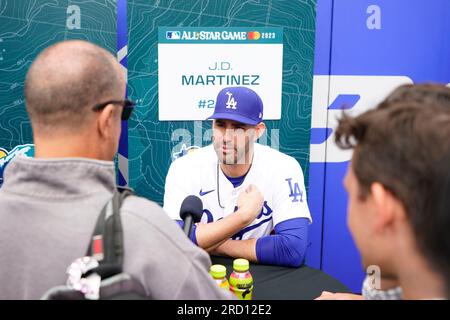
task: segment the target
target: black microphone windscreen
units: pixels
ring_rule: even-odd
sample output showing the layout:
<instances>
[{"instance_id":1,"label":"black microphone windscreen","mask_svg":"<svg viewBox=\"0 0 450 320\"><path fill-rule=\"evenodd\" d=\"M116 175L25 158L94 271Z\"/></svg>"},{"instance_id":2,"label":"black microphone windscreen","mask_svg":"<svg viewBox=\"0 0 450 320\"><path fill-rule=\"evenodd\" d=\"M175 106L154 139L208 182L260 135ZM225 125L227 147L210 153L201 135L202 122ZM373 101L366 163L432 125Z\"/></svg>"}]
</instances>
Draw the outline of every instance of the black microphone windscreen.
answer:
<instances>
[{"instance_id":1,"label":"black microphone windscreen","mask_svg":"<svg viewBox=\"0 0 450 320\"><path fill-rule=\"evenodd\" d=\"M181 205L180 212L180 216L182 220L184 220L187 214L191 214L193 218L194 222L199 222L203 213L203 204L200 198L196 196L192 195L190 195L184 199Z\"/></svg>"}]
</instances>

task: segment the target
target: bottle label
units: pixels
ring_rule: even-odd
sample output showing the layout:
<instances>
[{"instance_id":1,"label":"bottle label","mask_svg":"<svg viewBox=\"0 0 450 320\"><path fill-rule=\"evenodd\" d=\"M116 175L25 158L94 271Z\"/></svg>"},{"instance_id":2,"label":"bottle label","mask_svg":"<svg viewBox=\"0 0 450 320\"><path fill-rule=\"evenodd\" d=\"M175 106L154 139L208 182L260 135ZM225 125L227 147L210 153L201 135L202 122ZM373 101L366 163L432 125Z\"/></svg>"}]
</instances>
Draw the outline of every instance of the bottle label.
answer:
<instances>
[{"instance_id":1,"label":"bottle label","mask_svg":"<svg viewBox=\"0 0 450 320\"><path fill-rule=\"evenodd\" d=\"M230 291L237 296L240 300L252 300L253 282L253 278L249 272L241 273L237 272L233 272L230 276Z\"/></svg>"}]
</instances>

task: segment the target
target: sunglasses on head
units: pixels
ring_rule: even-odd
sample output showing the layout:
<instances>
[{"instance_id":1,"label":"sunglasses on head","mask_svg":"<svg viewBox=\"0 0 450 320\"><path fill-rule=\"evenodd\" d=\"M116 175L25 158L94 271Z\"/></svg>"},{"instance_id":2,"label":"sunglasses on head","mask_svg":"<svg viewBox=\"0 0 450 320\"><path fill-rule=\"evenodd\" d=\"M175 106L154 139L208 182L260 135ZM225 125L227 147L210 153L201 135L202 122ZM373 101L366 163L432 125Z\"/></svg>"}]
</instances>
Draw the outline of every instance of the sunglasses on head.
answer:
<instances>
[{"instance_id":1,"label":"sunglasses on head","mask_svg":"<svg viewBox=\"0 0 450 320\"><path fill-rule=\"evenodd\" d=\"M127 120L129 119L136 104L135 102L127 99L123 100L112 100L97 104L91 109L94 111L99 111L105 108L108 104L118 105L123 107L121 117L122 120Z\"/></svg>"}]
</instances>

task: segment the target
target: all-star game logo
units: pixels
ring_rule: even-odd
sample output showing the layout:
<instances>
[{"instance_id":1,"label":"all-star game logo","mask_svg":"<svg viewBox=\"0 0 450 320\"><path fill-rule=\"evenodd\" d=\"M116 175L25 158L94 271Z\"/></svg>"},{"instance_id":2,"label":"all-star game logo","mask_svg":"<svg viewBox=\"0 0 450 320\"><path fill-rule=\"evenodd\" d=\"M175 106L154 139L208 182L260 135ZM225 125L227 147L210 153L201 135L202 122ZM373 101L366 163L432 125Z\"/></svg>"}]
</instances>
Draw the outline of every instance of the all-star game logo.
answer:
<instances>
[{"instance_id":1,"label":"all-star game logo","mask_svg":"<svg viewBox=\"0 0 450 320\"><path fill-rule=\"evenodd\" d=\"M262 38L262 34L258 31L226 31L228 30L220 31L207 31L204 30L200 31L167 31L165 36L167 40L180 40L213 41L239 41L254 40L258 40Z\"/></svg>"}]
</instances>

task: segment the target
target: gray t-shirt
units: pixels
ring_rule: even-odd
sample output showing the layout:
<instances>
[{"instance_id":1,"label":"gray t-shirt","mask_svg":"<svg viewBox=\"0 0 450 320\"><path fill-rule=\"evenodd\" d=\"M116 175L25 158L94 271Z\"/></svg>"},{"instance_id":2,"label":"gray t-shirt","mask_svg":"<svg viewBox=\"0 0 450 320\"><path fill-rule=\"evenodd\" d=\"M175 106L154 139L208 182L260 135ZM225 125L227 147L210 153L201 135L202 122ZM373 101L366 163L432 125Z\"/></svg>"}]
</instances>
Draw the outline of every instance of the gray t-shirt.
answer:
<instances>
[{"instance_id":1,"label":"gray t-shirt","mask_svg":"<svg viewBox=\"0 0 450 320\"><path fill-rule=\"evenodd\" d=\"M78 158L50 159L35 159L18 157L7 166L4 175L4 183L0 191L0 299L38 299L51 287L65 284L67 279L66 269L76 259L84 256L91 241L91 237L98 215L115 190L115 174L113 162ZM208 254L191 243L176 223L169 218L158 205L144 198L131 196L124 201L121 211L121 216L124 238L124 258L123 271L138 279L144 287L149 298L156 299L228 299L233 297L230 293L218 287L208 272L211 262Z\"/></svg>"}]
</instances>

